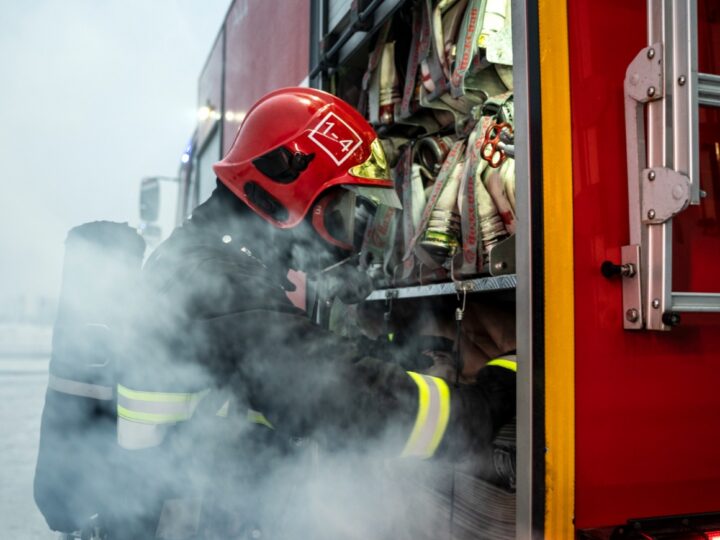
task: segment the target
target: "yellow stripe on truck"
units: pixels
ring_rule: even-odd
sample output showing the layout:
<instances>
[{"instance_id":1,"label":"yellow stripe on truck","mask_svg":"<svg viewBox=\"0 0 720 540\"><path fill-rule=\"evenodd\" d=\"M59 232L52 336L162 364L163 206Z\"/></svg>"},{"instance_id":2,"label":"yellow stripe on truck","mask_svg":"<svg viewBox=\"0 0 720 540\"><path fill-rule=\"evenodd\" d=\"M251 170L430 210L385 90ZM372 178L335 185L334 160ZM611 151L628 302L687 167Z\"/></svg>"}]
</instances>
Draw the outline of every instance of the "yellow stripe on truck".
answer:
<instances>
[{"instance_id":1,"label":"yellow stripe on truck","mask_svg":"<svg viewBox=\"0 0 720 540\"><path fill-rule=\"evenodd\" d=\"M543 171L544 260L545 332L545 448L545 518L544 537L555 540L574 539L574 485L575 481L574 428L575 399L574 394L574 290L572 140L568 32L568 2L540 0L538 4L540 59Z\"/></svg>"}]
</instances>

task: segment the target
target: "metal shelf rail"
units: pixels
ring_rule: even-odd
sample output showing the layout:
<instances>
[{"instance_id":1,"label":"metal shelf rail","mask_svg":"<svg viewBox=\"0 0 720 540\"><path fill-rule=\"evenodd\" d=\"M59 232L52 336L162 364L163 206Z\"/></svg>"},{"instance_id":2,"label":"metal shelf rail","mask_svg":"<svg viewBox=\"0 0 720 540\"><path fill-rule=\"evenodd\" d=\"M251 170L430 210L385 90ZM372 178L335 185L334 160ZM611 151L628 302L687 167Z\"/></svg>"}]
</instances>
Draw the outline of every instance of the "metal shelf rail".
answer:
<instances>
[{"instance_id":1,"label":"metal shelf rail","mask_svg":"<svg viewBox=\"0 0 720 540\"><path fill-rule=\"evenodd\" d=\"M515 274L509 274L500 276L492 276L452 282L447 282L376 290L369 295L365 301L379 301L383 300L416 298L447 295L455 295L462 292L471 293L490 292L515 289L517 285L517 278Z\"/></svg>"}]
</instances>

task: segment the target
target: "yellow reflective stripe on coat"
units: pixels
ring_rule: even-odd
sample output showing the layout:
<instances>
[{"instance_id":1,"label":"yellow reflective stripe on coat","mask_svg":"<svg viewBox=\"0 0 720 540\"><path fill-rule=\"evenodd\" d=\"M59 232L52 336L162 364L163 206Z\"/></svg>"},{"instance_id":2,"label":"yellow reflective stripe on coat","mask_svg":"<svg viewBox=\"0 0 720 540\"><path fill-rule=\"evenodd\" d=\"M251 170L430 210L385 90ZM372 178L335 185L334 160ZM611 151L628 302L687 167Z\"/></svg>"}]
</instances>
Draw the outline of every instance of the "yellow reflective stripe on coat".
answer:
<instances>
[{"instance_id":1,"label":"yellow reflective stripe on coat","mask_svg":"<svg viewBox=\"0 0 720 540\"><path fill-rule=\"evenodd\" d=\"M431 457L439 446L448 424L450 412L450 393L447 383L439 378L412 372L407 372L418 387L419 396L417 417L411 434L400 457L416 457L424 459Z\"/></svg>"},{"instance_id":2,"label":"yellow reflective stripe on coat","mask_svg":"<svg viewBox=\"0 0 720 540\"><path fill-rule=\"evenodd\" d=\"M271 429L275 429L271 422L260 412L248 408L246 417L249 422L258 424L263 425Z\"/></svg>"},{"instance_id":3,"label":"yellow reflective stripe on coat","mask_svg":"<svg viewBox=\"0 0 720 540\"><path fill-rule=\"evenodd\" d=\"M186 420L190 418L190 414L186 411L175 413L150 413L132 410L119 405L118 404L117 409L118 416L125 419L152 424L158 424L175 423Z\"/></svg>"},{"instance_id":4,"label":"yellow reflective stripe on coat","mask_svg":"<svg viewBox=\"0 0 720 540\"><path fill-rule=\"evenodd\" d=\"M117 410L119 418L152 424L173 423L189 419L200 401L208 392L208 390L194 393L179 393L136 391L118 384L117 391Z\"/></svg>"},{"instance_id":5,"label":"yellow reflective stripe on coat","mask_svg":"<svg viewBox=\"0 0 720 540\"><path fill-rule=\"evenodd\" d=\"M252 423L263 425L271 429L275 429L272 424L261 412L248 408L246 414L246 420ZM228 418L230 411L230 400L228 398L215 414L217 417Z\"/></svg>"},{"instance_id":6,"label":"yellow reflective stripe on coat","mask_svg":"<svg viewBox=\"0 0 720 540\"><path fill-rule=\"evenodd\" d=\"M130 389L122 385L118 384L117 387L118 396L122 396L133 400L155 402L184 402L201 393L206 393L207 391L192 393L178 393L162 392L140 391Z\"/></svg>"},{"instance_id":7,"label":"yellow reflective stripe on coat","mask_svg":"<svg viewBox=\"0 0 720 540\"><path fill-rule=\"evenodd\" d=\"M502 367L506 369L510 370L516 373L517 371L517 363L513 356L507 357L494 359L488 362L485 366L495 366Z\"/></svg>"},{"instance_id":8,"label":"yellow reflective stripe on coat","mask_svg":"<svg viewBox=\"0 0 720 540\"><path fill-rule=\"evenodd\" d=\"M121 385L117 385L117 413L118 417L117 432L117 439L120 446L127 449L140 449L154 447L162 443L169 425L187 420L191 418L198 404L210 390L193 393L178 393L139 391L130 389Z\"/></svg>"},{"instance_id":9,"label":"yellow reflective stripe on coat","mask_svg":"<svg viewBox=\"0 0 720 540\"><path fill-rule=\"evenodd\" d=\"M218 410L215 414L219 417L227 418L229 414L230 406L230 399L229 399L224 402L224 403Z\"/></svg>"}]
</instances>

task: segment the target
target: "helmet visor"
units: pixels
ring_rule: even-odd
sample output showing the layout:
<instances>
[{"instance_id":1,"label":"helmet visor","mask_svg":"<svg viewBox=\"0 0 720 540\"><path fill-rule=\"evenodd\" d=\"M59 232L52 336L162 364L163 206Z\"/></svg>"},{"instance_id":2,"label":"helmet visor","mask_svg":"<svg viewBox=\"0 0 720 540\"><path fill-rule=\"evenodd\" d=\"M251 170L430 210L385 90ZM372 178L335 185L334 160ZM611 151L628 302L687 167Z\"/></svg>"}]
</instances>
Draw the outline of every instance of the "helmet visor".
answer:
<instances>
[{"instance_id":1,"label":"helmet visor","mask_svg":"<svg viewBox=\"0 0 720 540\"><path fill-rule=\"evenodd\" d=\"M312 223L314 228L326 242L346 250L352 250L354 246L354 220L356 200L355 193L342 189L335 189L327 193L316 202L313 211Z\"/></svg>"},{"instance_id":2,"label":"helmet visor","mask_svg":"<svg viewBox=\"0 0 720 540\"><path fill-rule=\"evenodd\" d=\"M349 169L349 174L356 177L377 180L391 180L390 171L384 150L379 139L375 139L371 144L371 153L366 161Z\"/></svg>"},{"instance_id":3,"label":"helmet visor","mask_svg":"<svg viewBox=\"0 0 720 540\"><path fill-rule=\"evenodd\" d=\"M337 189L330 190L315 204L312 221L313 225L319 234L329 243L345 250L359 251L362 243L369 217L373 214L376 206L380 204L397 208L401 208L400 201L394 189L370 187L353 185L344 185Z\"/></svg>"}]
</instances>

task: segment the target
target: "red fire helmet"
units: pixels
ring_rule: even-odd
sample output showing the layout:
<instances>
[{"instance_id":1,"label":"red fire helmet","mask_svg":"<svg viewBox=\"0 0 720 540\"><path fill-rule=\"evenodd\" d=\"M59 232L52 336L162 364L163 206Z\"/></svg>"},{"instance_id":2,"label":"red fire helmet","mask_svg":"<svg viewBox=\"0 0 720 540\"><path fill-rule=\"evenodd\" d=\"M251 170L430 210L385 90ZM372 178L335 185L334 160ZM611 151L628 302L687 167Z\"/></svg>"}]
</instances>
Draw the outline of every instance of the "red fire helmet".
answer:
<instances>
[{"instance_id":1,"label":"red fire helmet","mask_svg":"<svg viewBox=\"0 0 720 540\"><path fill-rule=\"evenodd\" d=\"M253 210L273 225L283 229L294 227L305 217L313 203L330 188L342 186L368 196L378 198L384 203L397 199L382 146L370 124L351 105L328 93L310 88L285 88L270 93L259 100L248 112L227 155L213 167L220 181Z\"/></svg>"}]
</instances>

